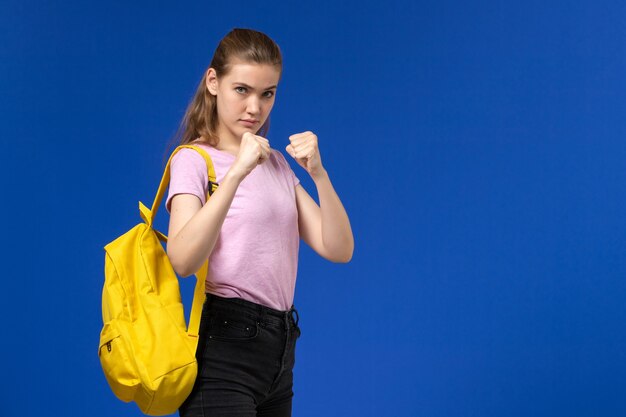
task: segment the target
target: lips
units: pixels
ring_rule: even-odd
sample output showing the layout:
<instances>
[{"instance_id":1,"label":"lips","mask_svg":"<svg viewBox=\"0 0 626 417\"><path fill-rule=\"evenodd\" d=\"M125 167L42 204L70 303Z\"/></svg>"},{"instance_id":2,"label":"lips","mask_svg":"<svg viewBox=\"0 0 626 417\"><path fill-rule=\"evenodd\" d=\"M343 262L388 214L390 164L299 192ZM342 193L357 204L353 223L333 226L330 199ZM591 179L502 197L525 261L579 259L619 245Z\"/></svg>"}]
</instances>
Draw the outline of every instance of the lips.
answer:
<instances>
[{"instance_id":1,"label":"lips","mask_svg":"<svg viewBox=\"0 0 626 417\"><path fill-rule=\"evenodd\" d=\"M246 126L248 127L252 127L258 123L259 121L255 119L240 119L240 122Z\"/></svg>"}]
</instances>

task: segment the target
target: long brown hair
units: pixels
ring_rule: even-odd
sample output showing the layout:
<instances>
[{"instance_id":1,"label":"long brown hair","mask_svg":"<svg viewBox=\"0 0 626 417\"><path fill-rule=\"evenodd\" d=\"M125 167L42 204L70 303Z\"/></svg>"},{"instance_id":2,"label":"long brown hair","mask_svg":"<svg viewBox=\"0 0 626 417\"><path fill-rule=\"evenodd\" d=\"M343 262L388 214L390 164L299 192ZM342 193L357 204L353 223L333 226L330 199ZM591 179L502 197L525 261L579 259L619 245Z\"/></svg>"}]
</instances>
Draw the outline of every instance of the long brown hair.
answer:
<instances>
[{"instance_id":1,"label":"long brown hair","mask_svg":"<svg viewBox=\"0 0 626 417\"><path fill-rule=\"evenodd\" d=\"M275 65L282 73L282 57L281 52L277 44L265 34L256 30L235 28L228 33L219 43L212 59L209 67L214 69L218 77L226 75L230 69L230 64L233 58L249 63L266 64ZM206 86L207 68L185 113L174 139L179 144L187 144L199 138L204 142L215 147L219 141L217 134L217 127L218 123L216 97L209 92ZM263 126L259 129L258 134L262 136L266 135L269 129L269 116Z\"/></svg>"}]
</instances>

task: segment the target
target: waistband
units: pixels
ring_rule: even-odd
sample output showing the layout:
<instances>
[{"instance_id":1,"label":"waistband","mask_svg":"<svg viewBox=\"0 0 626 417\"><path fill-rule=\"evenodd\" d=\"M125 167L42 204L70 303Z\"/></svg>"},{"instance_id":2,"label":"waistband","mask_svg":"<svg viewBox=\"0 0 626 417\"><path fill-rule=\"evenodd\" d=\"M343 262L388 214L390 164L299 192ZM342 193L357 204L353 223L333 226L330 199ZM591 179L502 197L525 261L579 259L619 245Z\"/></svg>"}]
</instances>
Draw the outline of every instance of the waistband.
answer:
<instances>
[{"instance_id":1,"label":"waistband","mask_svg":"<svg viewBox=\"0 0 626 417\"><path fill-rule=\"evenodd\" d=\"M290 319L297 327L299 320L299 316L297 311L293 305L286 311L277 310L263 305L239 298L227 298L218 296L210 293L206 293L206 297L205 306L209 308L214 307L218 308L242 310L253 316L263 318L268 318L272 317L280 319L281 322L286 319Z\"/></svg>"}]
</instances>

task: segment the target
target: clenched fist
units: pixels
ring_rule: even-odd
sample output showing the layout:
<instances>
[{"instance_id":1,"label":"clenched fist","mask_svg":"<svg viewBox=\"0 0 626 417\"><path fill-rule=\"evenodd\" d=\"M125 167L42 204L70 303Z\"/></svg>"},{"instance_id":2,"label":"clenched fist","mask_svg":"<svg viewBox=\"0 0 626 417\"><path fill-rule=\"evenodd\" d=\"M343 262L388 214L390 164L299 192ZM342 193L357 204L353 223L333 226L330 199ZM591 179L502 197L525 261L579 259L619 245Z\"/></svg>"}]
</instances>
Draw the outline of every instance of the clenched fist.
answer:
<instances>
[{"instance_id":1,"label":"clenched fist","mask_svg":"<svg viewBox=\"0 0 626 417\"><path fill-rule=\"evenodd\" d=\"M253 134L249 132L245 132L242 137L240 148L233 166L237 168L245 177L258 165L266 161L270 155L270 148L269 141L265 138Z\"/></svg>"},{"instance_id":2,"label":"clenched fist","mask_svg":"<svg viewBox=\"0 0 626 417\"><path fill-rule=\"evenodd\" d=\"M299 165L301 166L314 178L319 174L323 172L323 168L320 154L318 146L318 138L313 132L308 131L301 133L292 135L289 137L290 143L286 148L287 153L296 160Z\"/></svg>"}]
</instances>

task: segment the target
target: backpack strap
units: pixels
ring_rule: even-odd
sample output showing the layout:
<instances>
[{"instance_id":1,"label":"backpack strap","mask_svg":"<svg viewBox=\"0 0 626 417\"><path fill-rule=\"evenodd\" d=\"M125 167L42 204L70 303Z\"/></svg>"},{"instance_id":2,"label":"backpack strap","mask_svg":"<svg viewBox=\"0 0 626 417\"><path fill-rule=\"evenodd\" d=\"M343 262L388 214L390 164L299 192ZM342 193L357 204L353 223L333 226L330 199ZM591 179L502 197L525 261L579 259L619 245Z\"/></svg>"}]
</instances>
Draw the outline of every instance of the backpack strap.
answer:
<instances>
[{"instance_id":1,"label":"backpack strap","mask_svg":"<svg viewBox=\"0 0 626 417\"><path fill-rule=\"evenodd\" d=\"M172 153L167 163L156 195L150 210L139 201L140 215L148 226L152 227L154 219L170 181L170 164L173 157L177 152L184 148L192 149L199 153L206 162L208 177L208 187L206 200L208 200L218 186L214 168L212 161L208 153L203 149L197 146L191 145L179 145ZM190 337L198 337L202 307L205 299L205 283L208 270L208 260L207 259L196 273L196 285L194 291L194 295L187 332ZM163 234L155 230L161 241L167 242L167 237Z\"/></svg>"},{"instance_id":2,"label":"backpack strap","mask_svg":"<svg viewBox=\"0 0 626 417\"><path fill-rule=\"evenodd\" d=\"M174 155L184 148L192 149L199 153L206 162L208 175L208 191L207 200L217 188L216 176L213 164L210 157L206 151L198 146L190 145L180 145L171 154L164 171L157 193L153 202L151 210L147 213L142 212L142 217L149 226L152 226L155 217L157 213L166 190L169 184L170 178L170 164ZM147 214L146 218L144 218L144 214Z\"/></svg>"}]
</instances>

